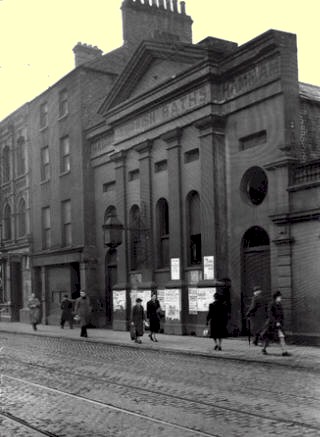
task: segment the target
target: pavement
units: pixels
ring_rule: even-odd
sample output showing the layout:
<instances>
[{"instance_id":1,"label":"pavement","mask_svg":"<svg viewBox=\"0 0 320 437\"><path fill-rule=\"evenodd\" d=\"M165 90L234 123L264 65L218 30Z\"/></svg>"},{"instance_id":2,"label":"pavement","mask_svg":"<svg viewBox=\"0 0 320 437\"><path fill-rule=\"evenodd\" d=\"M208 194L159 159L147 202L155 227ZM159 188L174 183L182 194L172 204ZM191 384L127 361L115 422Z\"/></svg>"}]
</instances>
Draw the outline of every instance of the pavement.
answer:
<instances>
[{"instance_id":1,"label":"pavement","mask_svg":"<svg viewBox=\"0 0 320 437\"><path fill-rule=\"evenodd\" d=\"M145 333L142 344L137 344L131 341L129 332L123 331L116 331L109 329L88 329L88 338L80 338L80 329L77 325L72 330L67 326L62 330L60 326L50 325L38 325L38 330L33 332L32 325L18 322L10 322L0 321L0 347L5 346L5 333L51 337L56 338L65 338L73 341L84 342L96 342L111 345L174 353L217 359L222 359L285 366L299 370L320 371L320 347L293 345L288 345L288 350L292 356L283 358L279 344L272 344L268 349L268 355L263 355L259 346L249 345L247 338L242 337L224 339L222 345L222 351L214 351L214 344L212 339L203 337L187 336L181 336L161 334L157 335L159 341L157 343L151 342L148 336L148 332Z\"/></svg>"}]
</instances>

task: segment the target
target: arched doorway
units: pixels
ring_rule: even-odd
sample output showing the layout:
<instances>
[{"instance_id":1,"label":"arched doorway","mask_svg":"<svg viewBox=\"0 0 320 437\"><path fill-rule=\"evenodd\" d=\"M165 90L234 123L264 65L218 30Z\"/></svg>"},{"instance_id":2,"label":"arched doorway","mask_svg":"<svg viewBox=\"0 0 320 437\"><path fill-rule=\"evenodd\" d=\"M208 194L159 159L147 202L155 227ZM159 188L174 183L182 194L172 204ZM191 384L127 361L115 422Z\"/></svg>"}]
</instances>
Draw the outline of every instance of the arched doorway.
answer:
<instances>
[{"instance_id":1,"label":"arched doorway","mask_svg":"<svg viewBox=\"0 0 320 437\"><path fill-rule=\"evenodd\" d=\"M105 258L105 287L106 309L106 321L107 325L112 325L113 303L113 292L112 294L113 287L117 282L117 252L115 248L110 248L107 252Z\"/></svg>"},{"instance_id":2,"label":"arched doorway","mask_svg":"<svg viewBox=\"0 0 320 437\"><path fill-rule=\"evenodd\" d=\"M261 286L266 305L270 299L271 293L270 258L270 242L268 234L262 227L254 226L245 233L242 239L242 254L241 258L242 264L242 288L241 292L242 328L244 334L246 331L246 321L245 314L250 304L253 292L253 287L257 285Z\"/></svg>"}]
</instances>

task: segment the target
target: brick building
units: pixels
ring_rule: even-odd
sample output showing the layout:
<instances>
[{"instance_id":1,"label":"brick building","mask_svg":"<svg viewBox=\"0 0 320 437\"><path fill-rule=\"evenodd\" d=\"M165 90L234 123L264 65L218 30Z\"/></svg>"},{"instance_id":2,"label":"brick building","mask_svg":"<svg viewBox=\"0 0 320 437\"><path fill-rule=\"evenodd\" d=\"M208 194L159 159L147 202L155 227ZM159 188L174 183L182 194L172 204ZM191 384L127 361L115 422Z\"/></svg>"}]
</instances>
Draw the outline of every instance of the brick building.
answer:
<instances>
[{"instance_id":1,"label":"brick building","mask_svg":"<svg viewBox=\"0 0 320 437\"><path fill-rule=\"evenodd\" d=\"M154 289L167 313L163 326L166 333L201 334L208 305L215 290L224 294L230 306L229 332L236 335L245 330L245 313L254 285L262 285L266 303L277 288L282 291L286 316L286 329L291 335L316 340L320 338L318 295L316 285L320 278L315 260L319 257L320 175L319 136L320 88L298 82L296 35L271 30L241 46L233 42L209 37L195 44L192 40L192 19L187 15L184 2L124 0L122 4L123 28L123 46L103 56L99 49L79 43L75 48L76 68L49 89L1 123L1 156L6 157L6 143L13 149L14 141L9 140L8 119L19 119L16 130L24 123L29 166L24 188L27 210L30 216L24 238L15 242L14 237L3 240L2 261L7 263L10 250L20 242L31 255L31 263L26 256L22 270L43 302L43 320L47 323L58 323L60 296L66 292L76 298L80 287L88 289L94 304L93 324L120 329L127 329L132 300L139 295L146 301ZM13 195L15 183L13 173L8 186L2 176L1 205L3 229L16 218L6 207ZM4 295L5 299L16 300L18 307L25 307L26 291L20 297L14 292ZM7 284L15 282L7 267ZM21 308L20 319L26 321L27 311ZM2 158L2 174L6 171L6 160Z\"/></svg>"}]
</instances>

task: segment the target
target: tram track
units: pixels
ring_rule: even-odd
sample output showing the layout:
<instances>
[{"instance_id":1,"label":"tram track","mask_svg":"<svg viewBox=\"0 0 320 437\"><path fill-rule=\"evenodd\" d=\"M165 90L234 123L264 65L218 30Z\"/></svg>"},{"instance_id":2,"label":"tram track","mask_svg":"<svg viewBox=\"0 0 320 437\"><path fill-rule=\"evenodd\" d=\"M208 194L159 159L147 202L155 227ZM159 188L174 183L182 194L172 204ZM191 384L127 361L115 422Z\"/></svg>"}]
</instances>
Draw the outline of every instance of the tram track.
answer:
<instances>
[{"instance_id":1,"label":"tram track","mask_svg":"<svg viewBox=\"0 0 320 437\"><path fill-rule=\"evenodd\" d=\"M0 411L0 417L1 417L21 426L29 430L35 431L40 435L46 436L49 437L59 437L59 435L53 433L45 430L40 429L40 428L33 425L27 421L12 414L8 412Z\"/></svg>"},{"instance_id":2,"label":"tram track","mask_svg":"<svg viewBox=\"0 0 320 437\"><path fill-rule=\"evenodd\" d=\"M231 413L258 419L263 419L271 422L275 422L290 426L298 426L312 430L320 434L320 426L316 426L295 420L287 419L284 417L279 417L275 418L270 415L249 411L244 411L243 409L226 406L211 402L208 400L203 401L201 400L161 391L125 383L119 382L103 377L99 377L86 373L73 371L71 372L64 367L63 372L55 367L35 363L31 363L23 360L15 359L22 365L41 369L46 372L51 372L57 376L57 374L69 375L73 377L83 378L84 377L90 381L102 384L107 388L117 387L125 389L129 394L129 390L133 393L140 393L143 397L151 395L156 395L164 403L169 401L172 405L176 402L181 402L198 406L204 408L210 407L227 413ZM107 407L143 418L160 423L163 421L138 413L122 409L112 404L85 397L51 387L25 380L25 382L54 391L68 396L72 396L76 398ZM320 402L320 399L316 398L290 394L290 396L298 401L308 400ZM281 397L281 393L277 393L271 390L263 389L263 391L271 395L276 394ZM164 422L164 424L180 427L181 426L170 422ZM2 375L8 378L19 380L20 379L9 375ZM208 434L204 433L199 435L216 436L216 434ZM91 363L93 362L89 360L83 360ZM189 429L189 433L191 428L182 428ZM288 396L287 392L284 396Z\"/></svg>"},{"instance_id":3,"label":"tram track","mask_svg":"<svg viewBox=\"0 0 320 437\"><path fill-rule=\"evenodd\" d=\"M187 427L164 420L155 418L123 408L117 407L109 403L87 398L86 397L58 389L46 386L42 384L31 382L25 379L13 377L2 373L2 378L6 378L12 381L30 385L30 386L50 392L60 396L71 398L76 401L84 402L92 405L101 407L121 413L126 415L133 416L140 419L147 420L156 424L188 433L194 437L221 437L220 435L197 430L193 428ZM50 432L42 431L38 428L34 427L29 423L10 414L2 412L0 415L7 417L30 428L42 433L44 435L52 437L59 437L58 435Z\"/></svg>"}]
</instances>

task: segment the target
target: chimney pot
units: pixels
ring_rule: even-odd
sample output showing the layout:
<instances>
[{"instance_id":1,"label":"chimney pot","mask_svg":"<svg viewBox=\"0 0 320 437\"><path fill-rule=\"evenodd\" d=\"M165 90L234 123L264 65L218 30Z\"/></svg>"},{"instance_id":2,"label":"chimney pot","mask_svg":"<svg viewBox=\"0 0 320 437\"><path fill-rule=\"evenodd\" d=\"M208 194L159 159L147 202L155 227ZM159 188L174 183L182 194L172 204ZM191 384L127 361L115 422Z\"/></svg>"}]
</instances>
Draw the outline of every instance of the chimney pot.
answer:
<instances>
[{"instance_id":1,"label":"chimney pot","mask_svg":"<svg viewBox=\"0 0 320 437\"><path fill-rule=\"evenodd\" d=\"M178 7L177 0L173 0L173 12L177 12L178 11Z\"/></svg>"},{"instance_id":2,"label":"chimney pot","mask_svg":"<svg viewBox=\"0 0 320 437\"><path fill-rule=\"evenodd\" d=\"M185 1L182 1L180 2L181 14L185 14L184 15L186 14L186 10Z\"/></svg>"}]
</instances>

